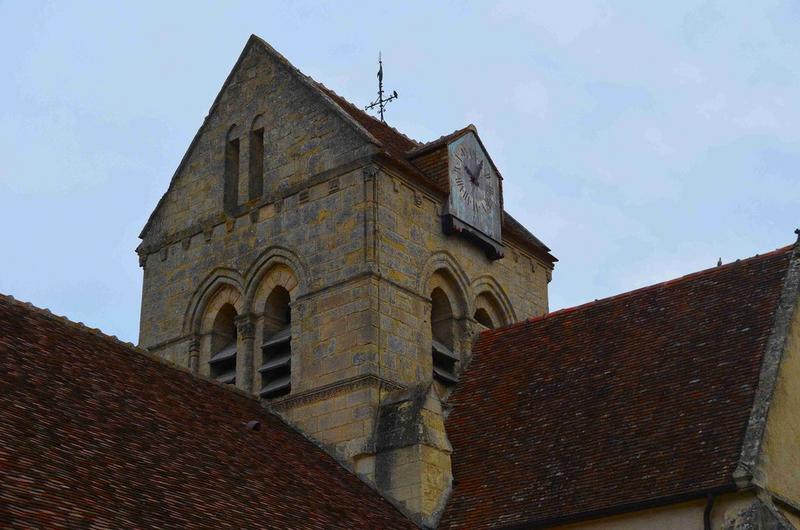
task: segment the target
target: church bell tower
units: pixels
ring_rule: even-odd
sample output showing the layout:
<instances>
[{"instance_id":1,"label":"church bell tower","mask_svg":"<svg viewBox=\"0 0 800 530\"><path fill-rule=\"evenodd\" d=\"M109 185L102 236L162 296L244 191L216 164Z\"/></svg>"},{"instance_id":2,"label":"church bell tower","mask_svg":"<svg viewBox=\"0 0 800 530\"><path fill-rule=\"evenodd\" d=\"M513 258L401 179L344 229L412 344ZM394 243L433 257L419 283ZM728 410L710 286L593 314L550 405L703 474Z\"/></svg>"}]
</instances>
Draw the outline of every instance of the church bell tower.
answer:
<instances>
[{"instance_id":1,"label":"church bell tower","mask_svg":"<svg viewBox=\"0 0 800 530\"><path fill-rule=\"evenodd\" d=\"M427 144L415 142L378 120L370 117L321 84L303 75L264 41L252 35L141 234L138 252L144 275L139 345L198 374L253 395L320 444L422 523L435 521L447 498L452 478L445 418L447 396L456 389L476 332L547 312L547 287L555 260L543 244L502 210L502 178L472 125Z\"/></svg>"}]
</instances>

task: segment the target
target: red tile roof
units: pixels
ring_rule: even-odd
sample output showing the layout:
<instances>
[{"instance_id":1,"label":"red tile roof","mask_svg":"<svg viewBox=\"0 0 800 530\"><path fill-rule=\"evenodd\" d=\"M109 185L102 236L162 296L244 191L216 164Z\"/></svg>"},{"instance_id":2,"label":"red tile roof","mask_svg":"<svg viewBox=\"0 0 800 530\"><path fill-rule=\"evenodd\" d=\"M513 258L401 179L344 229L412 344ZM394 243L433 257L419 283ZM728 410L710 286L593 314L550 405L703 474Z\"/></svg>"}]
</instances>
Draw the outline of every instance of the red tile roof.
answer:
<instances>
[{"instance_id":1,"label":"red tile roof","mask_svg":"<svg viewBox=\"0 0 800 530\"><path fill-rule=\"evenodd\" d=\"M789 247L777 251L481 334L474 349L474 358L451 399L453 409L446 426L452 445L455 487L442 520L441 528L479 528L543 524L676 496L734 487L732 473L737 464L760 373L761 361L793 249Z\"/></svg>"},{"instance_id":2,"label":"red tile roof","mask_svg":"<svg viewBox=\"0 0 800 530\"><path fill-rule=\"evenodd\" d=\"M369 115L321 83L316 82L317 86L349 115L354 120L382 143L384 147L391 155L405 161L405 154L409 151L419 146L420 144L383 122Z\"/></svg>"},{"instance_id":3,"label":"red tile roof","mask_svg":"<svg viewBox=\"0 0 800 530\"><path fill-rule=\"evenodd\" d=\"M136 349L0 295L0 519L4 528L395 528L416 528L398 511L328 455L264 409L255 400L159 362ZM241 423L253 420L262 422L260 432L248 430Z\"/></svg>"}]
</instances>

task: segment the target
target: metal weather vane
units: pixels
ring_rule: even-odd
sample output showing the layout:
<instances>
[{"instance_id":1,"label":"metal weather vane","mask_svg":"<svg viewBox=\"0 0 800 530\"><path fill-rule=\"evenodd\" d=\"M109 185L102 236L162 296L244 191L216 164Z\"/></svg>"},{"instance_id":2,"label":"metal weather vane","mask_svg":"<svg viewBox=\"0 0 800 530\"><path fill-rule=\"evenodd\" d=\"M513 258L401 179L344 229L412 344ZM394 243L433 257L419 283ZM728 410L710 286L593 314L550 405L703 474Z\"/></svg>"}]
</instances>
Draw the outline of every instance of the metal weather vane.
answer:
<instances>
[{"instance_id":1,"label":"metal weather vane","mask_svg":"<svg viewBox=\"0 0 800 530\"><path fill-rule=\"evenodd\" d=\"M384 118L385 108L387 103L399 97L397 91L393 91L390 97L384 98L383 83L383 72L381 55L379 51L379 69L377 74L379 87L378 88L378 99L366 106L365 105L365 110L371 110L376 107L378 107L381 121L385 122Z\"/></svg>"}]
</instances>

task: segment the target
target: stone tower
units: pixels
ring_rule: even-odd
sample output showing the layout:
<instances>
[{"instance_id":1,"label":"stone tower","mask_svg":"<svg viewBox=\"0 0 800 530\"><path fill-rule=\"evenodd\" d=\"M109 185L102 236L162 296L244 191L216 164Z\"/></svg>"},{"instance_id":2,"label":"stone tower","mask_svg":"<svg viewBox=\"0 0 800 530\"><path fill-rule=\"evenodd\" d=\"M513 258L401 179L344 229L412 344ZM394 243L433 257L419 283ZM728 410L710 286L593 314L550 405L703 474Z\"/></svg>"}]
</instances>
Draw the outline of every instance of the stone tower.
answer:
<instances>
[{"instance_id":1,"label":"stone tower","mask_svg":"<svg viewBox=\"0 0 800 530\"><path fill-rule=\"evenodd\" d=\"M544 245L502 210L502 180L472 125L428 144L417 143L365 114L299 71L261 39L251 36L140 236L142 241L137 250L144 275L139 345L195 372L261 397L271 408L321 444L423 523L435 521L450 489L450 447L444 428L445 402L469 356L474 333L485 326L493 327L547 312L547 286L555 260Z\"/></svg>"}]
</instances>

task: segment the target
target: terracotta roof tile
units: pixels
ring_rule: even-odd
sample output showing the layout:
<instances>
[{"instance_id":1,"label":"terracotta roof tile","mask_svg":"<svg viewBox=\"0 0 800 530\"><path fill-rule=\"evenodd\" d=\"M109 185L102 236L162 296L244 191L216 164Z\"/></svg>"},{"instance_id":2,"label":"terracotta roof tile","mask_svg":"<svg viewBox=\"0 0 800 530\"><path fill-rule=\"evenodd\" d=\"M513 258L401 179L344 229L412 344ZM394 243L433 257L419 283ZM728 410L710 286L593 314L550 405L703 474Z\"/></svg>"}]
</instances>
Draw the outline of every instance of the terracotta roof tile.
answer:
<instances>
[{"instance_id":1,"label":"terracotta roof tile","mask_svg":"<svg viewBox=\"0 0 800 530\"><path fill-rule=\"evenodd\" d=\"M732 474L738 461L760 371L761 361L793 249L788 248L492 331L483 332L474 349L474 358L451 400L454 407L446 426L452 446L456 485L442 521L441 528L481 528L539 524L685 494L733 487Z\"/></svg>"},{"instance_id":2,"label":"terracotta roof tile","mask_svg":"<svg viewBox=\"0 0 800 530\"><path fill-rule=\"evenodd\" d=\"M154 359L131 346L0 295L0 441L0 521L8 528L416 528L403 515L327 454L260 406L257 401ZM260 420L260 432L247 430L241 422Z\"/></svg>"},{"instance_id":3,"label":"terracotta roof tile","mask_svg":"<svg viewBox=\"0 0 800 530\"><path fill-rule=\"evenodd\" d=\"M384 147L391 155L405 161L405 154L409 151L417 147L419 143L403 134L396 129L381 121L369 115L321 83L315 82L320 89L327 95L360 125L382 143Z\"/></svg>"}]
</instances>

